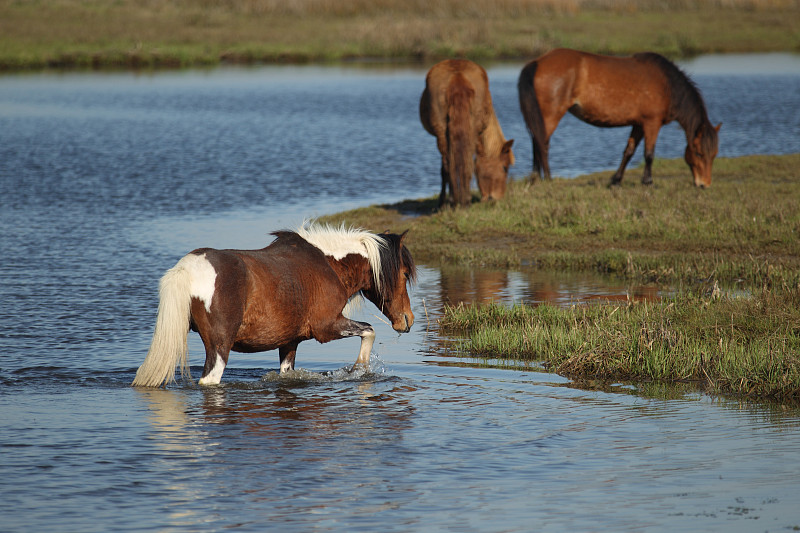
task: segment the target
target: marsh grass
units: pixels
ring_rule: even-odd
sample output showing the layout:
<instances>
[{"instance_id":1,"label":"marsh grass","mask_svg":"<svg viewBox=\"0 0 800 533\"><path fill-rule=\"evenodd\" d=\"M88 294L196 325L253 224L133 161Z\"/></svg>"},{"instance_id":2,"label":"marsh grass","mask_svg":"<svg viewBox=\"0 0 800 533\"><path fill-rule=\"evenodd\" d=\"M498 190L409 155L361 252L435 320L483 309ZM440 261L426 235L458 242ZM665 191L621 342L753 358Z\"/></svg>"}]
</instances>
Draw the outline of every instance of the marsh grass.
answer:
<instances>
[{"instance_id":1,"label":"marsh grass","mask_svg":"<svg viewBox=\"0 0 800 533\"><path fill-rule=\"evenodd\" d=\"M786 290L767 291L745 298L683 293L661 301L611 305L578 306L562 308L547 304L539 306L463 305L447 307L439 323L444 334L465 336L460 348L473 353L491 357L540 361L559 374L580 379L696 382L712 392L796 402L800 400L800 286Z\"/></svg>"},{"instance_id":2,"label":"marsh grass","mask_svg":"<svg viewBox=\"0 0 800 533\"><path fill-rule=\"evenodd\" d=\"M559 307L547 304L539 306L463 305L446 307L439 325L445 335L463 337L462 350L492 358L544 362L551 370L578 380L627 380L651 382L687 382L720 393L800 403L800 178L800 154L781 156L755 156L716 160L711 189L695 189L683 160L656 160L653 187L640 186L634 170L621 187L607 187L611 172L545 182L514 181L504 201L436 211L434 198L360 209L326 218L377 230L410 230L407 243L420 263L610 272L636 282L656 282L671 288L672 295L655 302Z\"/></svg>"},{"instance_id":3,"label":"marsh grass","mask_svg":"<svg viewBox=\"0 0 800 533\"><path fill-rule=\"evenodd\" d=\"M55 67L175 67L229 62L326 61L359 58L431 60L458 55L476 59L529 58L554 47L562 46L619 54L651 49L674 57L713 52L800 51L800 39L795 22L800 13L798 0L705 0L697 3L686 0L434 0L429 2L396 0L170 0L115 1L91 0L0 0L0 69Z\"/></svg>"},{"instance_id":4,"label":"marsh grass","mask_svg":"<svg viewBox=\"0 0 800 533\"><path fill-rule=\"evenodd\" d=\"M470 266L519 267L613 273L635 281L673 283L701 281L760 288L800 283L800 181L797 170L800 166L800 154L781 156L754 156L716 160L712 188L703 191L692 186L689 170L682 160L655 160L653 187L639 185L635 168L621 187L608 188L610 171L576 178L531 183L525 179L513 182L505 199L495 203L475 203L469 208L436 210L433 198L359 209L326 218L331 221L344 221L378 231L411 229L408 242L418 260L429 264L457 264Z\"/></svg>"}]
</instances>

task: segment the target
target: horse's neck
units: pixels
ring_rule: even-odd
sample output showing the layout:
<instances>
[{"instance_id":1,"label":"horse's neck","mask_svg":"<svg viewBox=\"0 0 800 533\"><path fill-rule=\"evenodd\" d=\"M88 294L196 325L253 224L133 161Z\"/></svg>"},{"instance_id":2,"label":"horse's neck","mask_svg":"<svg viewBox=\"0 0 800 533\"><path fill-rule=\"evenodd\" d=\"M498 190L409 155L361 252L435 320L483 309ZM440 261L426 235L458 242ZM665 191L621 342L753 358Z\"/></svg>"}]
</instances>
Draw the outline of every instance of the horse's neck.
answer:
<instances>
[{"instance_id":1,"label":"horse's neck","mask_svg":"<svg viewBox=\"0 0 800 533\"><path fill-rule=\"evenodd\" d=\"M367 259L357 254L350 254L339 260L329 256L326 257L328 262L339 278L350 297L358 292L371 288L373 284L373 279L371 267Z\"/></svg>"}]
</instances>

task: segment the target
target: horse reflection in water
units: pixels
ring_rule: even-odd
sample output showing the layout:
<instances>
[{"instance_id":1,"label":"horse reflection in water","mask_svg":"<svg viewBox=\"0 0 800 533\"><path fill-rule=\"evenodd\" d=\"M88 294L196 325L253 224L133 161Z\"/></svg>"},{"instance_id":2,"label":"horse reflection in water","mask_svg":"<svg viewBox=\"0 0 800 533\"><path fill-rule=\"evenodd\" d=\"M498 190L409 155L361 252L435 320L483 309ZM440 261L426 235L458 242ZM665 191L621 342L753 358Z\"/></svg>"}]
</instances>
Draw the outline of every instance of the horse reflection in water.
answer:
<instances>
[{"instance_id":1,"label":"horse reflection in water","mask_svg":"<svg viewBox=\"0 0 800 533\"><path fill-rule=\"evenodd\" d=\"M527 273L523 272L515 273L503 270L480 269L476 270L453 268L442 272L439 288L440 292L439 300L443 305L474 304L489 304L497 302L506 302L510 304L521 302L527 305L537 305L545 303L553 305L592 304L616 304L641 301L656 301L661 297L658 287L650 285L622 286L592 279L577 278L573 283L565 283L561 280L562 276L551 276L541 272Z\"/></svg>"},{"instance_id":2,"label":"horse reflection in water","mask_svg":"<svg viewBox=\"0 0 800 533\"><path fill-rule=\"evenodd\" d=\"M187 336L190 328L199 333L206 350L205 364L199 385L219 384L231 351L256 352L279 349L281 374L293 368L298 343L312 338L322 343L351 336L361 336L361 344L356 364L367 367L375 335L372 325L347 318L341 313L351 298L362 295L375 304L399 332L408 332L414 321L407 290L407 282L413 282L417 273L413 259L404 242L405 234L374 234L361 230L306 223L296 231L281 231L273 233L276 238L268 247L258 250L232 250L198 249L185 256L161 280L158 316L150 349L133 382L134 386L161 386L174 380L175 368L178 364L184 376L191 379L187 357Z\"/></svg>"},{"instance_id":3,"label":"horse reflection in water","mask_svg":"<svg viewBox=\"0 0 800 533\"><path fill-rule=\"evenodd\" d=\"M643 137L645 142L645 168L641 183L652 184L651 170L657 137L662 126L676 120L685 131L687 143L685 159L691 170L695 186L703 188L710 186L713 161L718 151L718 132L721 125L711 126L701 94L689 77L670 61L656 53L642 53L627 57L612 57L565 49L556 49L527 64L521 71L518 82L519 101L523 117L532 138L534 174L550 179L549 141L561 118L568 112L587 123L601 127L633 126L620 165L612 178L611 185L620 184L626 167Z\"/></svg>"}]
</instances>

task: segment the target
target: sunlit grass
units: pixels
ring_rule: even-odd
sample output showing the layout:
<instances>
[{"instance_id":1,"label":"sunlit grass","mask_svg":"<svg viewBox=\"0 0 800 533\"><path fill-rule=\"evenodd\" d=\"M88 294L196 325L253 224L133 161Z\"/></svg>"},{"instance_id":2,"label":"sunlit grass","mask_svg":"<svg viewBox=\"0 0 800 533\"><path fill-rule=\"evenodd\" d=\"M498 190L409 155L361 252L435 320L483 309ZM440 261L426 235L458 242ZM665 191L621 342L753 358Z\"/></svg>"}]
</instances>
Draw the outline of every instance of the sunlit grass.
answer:
<instances>
[{"instance_id":1,"label":"sunlit grass","mask_svg":"<svg viewBox=\"0 0 800 533\"><path fill-rule=\"evenodd\" d=\"M673 57L711 52L799 51L800 39L795 22L800 14L800 6L793 0L706 0L701 2L640 0L436 0L429 2L342 0L298 0L286 2L271 0L114 1L90 0L23 1L0 0L0 68L83 67L172 67L213 64L221 62L329 61L363 57L429 61L458 55L479 59L506 58L529 58L557 46L620 54L651 49Z\"/></svg>"},{"instance_id":2,"label":"sunlit grass","mask_svg":"<svg viewBox=\"0 0 800 533\"><path fill-rule=\"evenodd\" d=\"M584 379L655 381L692 381L713 392L800 402L800 286L786 290L762 291L751 297L735 298L710 294L682 293L662 301L560 308L550 305L537 306L463 305L446 307L439 324L444 334L463 336L462 349L471 353L495 358L522 359L544 362L548 368L562 375Z\"/></svg>"},{"instance_id":3,"label":"sunlit grass","mask_svg":"<svg viewBox=\"0 0 800 533\"><path fill-rule=\"evenodd\" d=\"M475 203L467 209L434 210L435 199L412 201L336 214L329 220L344 221L378 231L411 229L408 243L419 261L435 264L453 264L610 272L639 281L679 282L704 280L755 287L800 283L800 183L796 169L800 167L800 154L783 156L755 156L716 160L712 188L705 190L694 188L688 168L682 160L656 160L653 187L639 185L635 169L621 187L607 188L611 172L531 184L525 180L514 182L504 200L494 203Z\"/></svg>"}]
</instances>

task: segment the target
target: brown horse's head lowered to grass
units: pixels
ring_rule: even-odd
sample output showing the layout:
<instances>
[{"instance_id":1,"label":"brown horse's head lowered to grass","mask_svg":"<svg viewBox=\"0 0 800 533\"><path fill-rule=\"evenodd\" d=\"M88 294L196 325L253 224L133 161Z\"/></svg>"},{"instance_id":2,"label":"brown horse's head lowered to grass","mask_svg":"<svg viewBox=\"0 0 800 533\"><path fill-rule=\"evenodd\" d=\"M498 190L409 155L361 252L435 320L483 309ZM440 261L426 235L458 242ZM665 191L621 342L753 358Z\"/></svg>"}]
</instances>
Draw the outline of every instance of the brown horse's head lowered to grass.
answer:
<instances>
[{"instance_id":1,"label":"brown horse's head lowered to grass","mask_svg":"<svg viewBox=\"0 0 800 533\"><path fill-rule=\"evenodd\" d=\"M566 49L556 49L527 64L521 71L518 83L520 108L532 138L534 172L549 179L549 140L561 119L567 111L587 123L600 127L633 126L620 165L611 180L611 185L620 183L627 165L643 138L645 142L645 168L641 183L652 184L651 168L658 134L664 124L677 120L685 132L687 143L685 158L692 172L695 186L710 187L712 165L718 151L718 133L721 125L711 126L701 93L685 73L663 56L653 53L642 53L627 57L613 57Z\"/></svg>"},{"instance_id":2,"label":"brown horse's head lowered to grass","mask_svg":"<svg viewBox=\"0 0 800 533\"><path fill-rule=\"evenodd\" d=\"M438 148L442 158L441 172L442 184L439 202L440 207L448 200L457 205L468 205L470 201L470 186L472 175L476 175L482 200L501 199L505 194L509 167L515 163L512 150L513 140L506 141L493 108L487 75L484 69L469 60L445 60L433 66L426 75L426 86L420 99L420 118L425 130L436 137ZM448 186L450 191L449 200L447 194Z\"/></svg>"}]
</instances>

